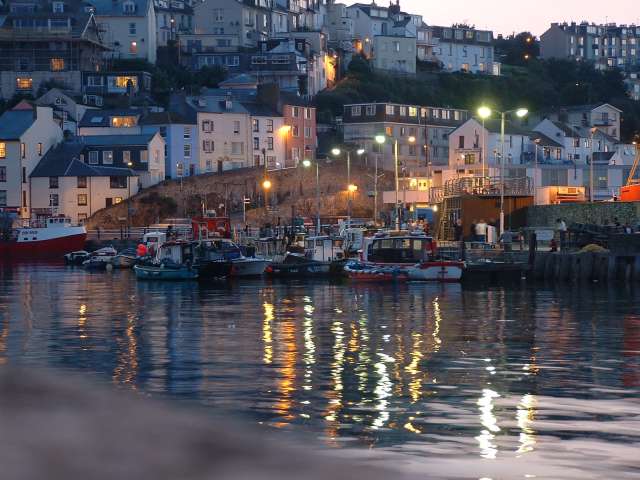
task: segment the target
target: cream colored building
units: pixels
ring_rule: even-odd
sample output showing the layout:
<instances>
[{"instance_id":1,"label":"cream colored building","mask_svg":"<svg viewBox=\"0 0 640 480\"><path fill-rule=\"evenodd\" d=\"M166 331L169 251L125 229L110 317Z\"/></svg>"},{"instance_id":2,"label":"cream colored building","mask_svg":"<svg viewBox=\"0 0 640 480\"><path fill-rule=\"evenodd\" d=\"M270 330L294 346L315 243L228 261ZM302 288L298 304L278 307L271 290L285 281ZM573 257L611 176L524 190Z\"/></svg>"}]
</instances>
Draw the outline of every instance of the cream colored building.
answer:
<instances>
[{"instance_id":1,"label":"cream colored building","mask_svg":"<svg viewBox=\"0 0 640 480\"><path fill-rule=\"evenodd\" d=\"M416 49L416 37L387 36L379 35L374 37L373 42L373 65L376 70L385 71L396 74L416 75L416 60L417 56Z\"/></svg>"},{"instance_id":2,"label":"cream colored building","mask_svg":"<svg viewBox=\"0 0 640 480\"><path fill-rule=\"evenodd\" d=\"M24 218L29 218L29 208L31 204L31 194L28 181L29 176L49 149L62 140L63 134L59 125L54 121L52 108L46 107L33 107L23 101L11 110L5 112L0 118L0 208L14 209Z\"/></svg>"}]
</instances>

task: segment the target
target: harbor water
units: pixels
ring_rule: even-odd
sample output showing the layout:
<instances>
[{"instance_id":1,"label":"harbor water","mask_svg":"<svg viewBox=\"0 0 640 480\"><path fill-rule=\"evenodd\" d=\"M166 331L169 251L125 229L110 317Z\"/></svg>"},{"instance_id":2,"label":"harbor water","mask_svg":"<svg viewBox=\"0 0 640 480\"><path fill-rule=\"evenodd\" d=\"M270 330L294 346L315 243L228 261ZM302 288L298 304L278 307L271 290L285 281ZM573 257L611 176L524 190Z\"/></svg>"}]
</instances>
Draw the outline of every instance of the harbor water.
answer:
<instances>
[{"instance_id":1,"label":"harbor water","mask_svg":"<svg viewBox=\"0 0 640 480\"><path fill-rule=\"evenodd\" d=\"M181 405L195 405L217 414L225 412L285 439L301 438L347 457L359 457L431 478L454 479L559 479L640 478L640 301L633 288L602 284L553 286L517 284L502 286L412 283L400 285L361 285L324 281L278 282L255 280L226 284L138 282L131 271L97 273L56 265L0 265L0 362L83 372L93 380Z\"/></svg>"}]
</instances>

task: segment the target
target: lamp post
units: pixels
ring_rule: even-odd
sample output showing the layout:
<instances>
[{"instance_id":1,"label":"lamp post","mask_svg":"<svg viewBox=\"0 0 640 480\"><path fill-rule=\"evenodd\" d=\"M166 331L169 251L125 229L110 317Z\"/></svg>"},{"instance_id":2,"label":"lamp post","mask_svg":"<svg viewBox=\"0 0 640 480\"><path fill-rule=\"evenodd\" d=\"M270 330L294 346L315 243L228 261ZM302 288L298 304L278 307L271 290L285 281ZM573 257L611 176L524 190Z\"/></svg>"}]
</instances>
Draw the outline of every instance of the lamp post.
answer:
<instances>
[{"instance_id":1,"label":"lamp post","mask_svg":"<svg viewBox=\"0 0 640 480\"><path fill-rule=\"evenodd\" d=\"M316 235L320 236L321 232L321 227L320 196L319 173L319 163L317 158L315 162L316 170L316 207L317 211L316 218ZM305 168L310 168L312 164L311 160L305 158L302 163Z\"/></svg>"},{"instance_id":2,"label":"lamp post","mask_svg":"<svg viewBox=\"0 0 640 480\"><path fill-rule=\"evenodd\" d=\"M395 225L396 231L400 231L400 211L399 188L399 177L398 173L399 163L399 144L398 139L394 137L393 139L394 159L395 190L395 210L396 214ZM381 134L375 136L375 140L378 144L383 145L386 141L386 135ZM413 144L416 140L414 136L410 136L408 139L409 143Z\"/></svg>"},{"instance_id":3,"label":"lamp post","mask_svg":"<svg viewBox=\"0 0 640 480\"><path fill-rule=\"evenodd\" d=\"M589 192L590 202L593 203L594 201L594 171L593 167L594 161L594 136L596 129L592 128L590 131L591 155L590 163L589 168L589 175L590 179L589 180L590 188Z\"/></svg>"},{"instance_id":4,"label":"lamp post","mask_svg":"<svg viewBox=\"0 0 640 480\"><path fill-rule=\"evenodd\" d=\"M500 132L501 136L500 174L500 182L501 186L500 191L500 234L504 233L504 196L505 192L504 185L504 160L505 138L505 133L506 115L513 113L515 113L518 118L523 118L530 112L525 108L518 108L520 109L506 110L508 111L498 112L501 117L501 128ZM483 106L478 109L478 115L485 118L485 119L490 117L492 113L491 109L485 106Z\"/></svg>"},{"instance_id":5,"label":"lamp post","mask_svg":"<svg viewBox=\"0 0 640 480\"><path fill-rule=\"evenodd\" d=\"M485 157L485 152L486 148L485 139L485 131L486 133L485 124L485 120L491 116L492 112L488 107L480 107L478 110L478 114L482 120L482 137L481 152L482 170L483 184L486 177L486 173L485 166L486 168Z\"/></svg>"},{"instance_id":6,"label":"lamp post","mask_svg":"<svg viewBox=\"0 0 640 480\"><path fill-rule=\"evenodd\" d=\"M346 157L347 161L347 191L351 185L351 172L350 174L351 152L352 150L345 148ZM347 228L350 228L351 224L351 195L348 195L347 216ZM331 150L332 155L336 157L340 156L342 154L342 150L336 147ZM359 156L363 155L366 151L362 148L358 148L353 151Z\"/></svg>"},{"instance_id":7,"label":"lamp post","mask_svg":"<svg viewBox=\"0 0 640 480\"><path fill-rule=\"evenodd\" d=\"M128 234L130 230L131 218L131 188L130 190L131 184L131 177L130 174L127 178L127 188L128 192L127 205L127 222L128 230ZM127 164L130 170L133 165L133 164L130 160ZM129 174L131 173L130 171Z\"/></svg>"}]
</instances>

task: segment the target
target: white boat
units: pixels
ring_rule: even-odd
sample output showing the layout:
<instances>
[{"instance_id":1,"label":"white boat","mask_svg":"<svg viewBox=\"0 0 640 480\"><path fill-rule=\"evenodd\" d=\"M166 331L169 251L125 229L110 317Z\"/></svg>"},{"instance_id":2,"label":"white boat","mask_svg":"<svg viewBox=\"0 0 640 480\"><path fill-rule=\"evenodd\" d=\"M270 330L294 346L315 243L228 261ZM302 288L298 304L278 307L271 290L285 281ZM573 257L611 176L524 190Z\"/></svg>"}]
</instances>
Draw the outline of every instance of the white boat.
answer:
<instances>
[{"instance_id":1,"label":"white boat","mask_svg":"<svg viewBox=\"0 0 640 480\"><path fill-rule=\"evenodd\" d=\"M407 271L408 279L416 281L458 282L461 281L464 267L464 263L457 261L430 261L424 262L411 267Z\"/></svg>"},{"instance_id":2,"label":"white boat","mask_svg":"<svg viewBox=\"0 0 640 480\"><path fill-rule=\"evenodd\" d=\"M236 277L245 277L260 276L264 274L266 269L269 265L271 261L261 258L254 258L242 256L242 257L231 260L232 265L231 276Z\"/></svg>"},{"instance_id":3,"label":"white boat","mask_svg":"<svg viewBox=\"0 0 640 480\"><path fill-rule=\"evenodd\" d=\"M107 265L111 265L113 258L117 255L117 251L112 247L105 247L95 251L91 253L88 259L82 263L83 267L90 270L105 270L107 267Z\"/></svg>"}]
</instances>

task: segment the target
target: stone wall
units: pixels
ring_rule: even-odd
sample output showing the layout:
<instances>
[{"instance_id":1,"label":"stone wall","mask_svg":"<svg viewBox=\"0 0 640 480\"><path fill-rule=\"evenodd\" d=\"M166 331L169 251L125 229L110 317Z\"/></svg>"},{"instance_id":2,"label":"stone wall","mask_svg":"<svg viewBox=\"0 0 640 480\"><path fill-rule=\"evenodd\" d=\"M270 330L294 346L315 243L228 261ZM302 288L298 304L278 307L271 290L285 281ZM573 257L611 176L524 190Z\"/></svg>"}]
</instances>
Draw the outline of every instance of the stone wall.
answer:
<instances>
[{"instance_id":1,"label":"stone wall","mask_svg":"<svg viewBox=\"0 0 640 480\"><path fill-rule=\"evenodd\" d=\"M601 202L599 203L581 203L554 205L534 206L527 208L527 226L532 227L550 227L555 226L556 219L561 218L569 225L573 223L590 224L599 224L612 223L615 217L623 224L628 223L633 226L640 224L640 202Z\"/></svg>"}]
</instances>

